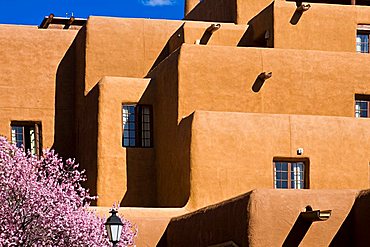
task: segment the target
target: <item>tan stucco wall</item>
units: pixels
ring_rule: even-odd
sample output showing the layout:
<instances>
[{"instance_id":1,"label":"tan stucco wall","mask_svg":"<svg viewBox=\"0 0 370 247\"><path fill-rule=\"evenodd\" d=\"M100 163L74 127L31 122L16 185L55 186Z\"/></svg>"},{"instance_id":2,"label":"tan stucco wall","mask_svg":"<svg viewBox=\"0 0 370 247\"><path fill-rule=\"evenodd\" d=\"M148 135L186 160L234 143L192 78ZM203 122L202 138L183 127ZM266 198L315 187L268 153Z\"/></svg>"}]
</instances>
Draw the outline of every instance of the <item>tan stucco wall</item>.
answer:
<instances>
[{"instance_id":1,"label":"tan stucco wall","mask_svg":"<svg viewBox=\"0 0 370 247\"><path fill-rule=\"evenodd\" d=\"M55 129L55 112L68 115L73 114L73 93L67 81L59 77L58 71L64 74L64 78L67 78L73 73L60 67L63 58L77 33L76 31L66 30L41 30L34 26L0 25L0 55L1 53L0 65L0 134L10 138L10 123L12 120L25 121L41 121L42 127L43 148L49 148L53 145ZM65 99L70 99L63 102L56 103L56 96L63 91ZM60 126L72 126L68 119L64 119L59 122Z\"/></svg>"},{"instance_id":2,"label":"tan stucco wall","mask_svg":"<svg viewBox=\"0 0 370 247\"><path fill-rule=\"evenodd\" d=\"M242 0L237 0L237 23L247 23L266 8L272 3L280 2L282 0L271 1L273 0L250 0L246 1Z\"/></svg>"},{"instance_id":3,"label":"tan stucco wall","mask_svg":"<svg viewBox=\"0 0 370 247\"><path fill-rule=\"evenodd\" d=\"M303 14L295 26L290 23L296 9L295 2L276 1L274 7L274 28L275 40L274 47L279 48L300 49L356 52L356 32L357 24L362 22L369 23L370 17L365 18L357 15L357 10L363 7L337 5L315 4L311 4L311 8ZM370 13L367 8L366 12Z\"/></svg>"},{"instance_id":4,"label":"tan stucco wall","mask_svg":"<svg viewBox=\"0 0 370 247\"><path fill-rule=\"evenodd\" d=\"M167 41L176 30L182 25L182 21L157 20L143 19L128 19L105 17L97 17L91 16L87 23L86 52L86 71L85 94L104 76L114 76L135 77L142 78L148 73L157 58L165 46Z\"/></svg>"},{"instance_id":5,"label":"tan stucco wall","mask_svg":"<svg viewBox=\"0 0 370 247\"><path fill-rule=\"evenodd\" d=\"M273 2L272 0L247 0L249 1L241 0L206 0L202 1L196 0L185 0L185 20L208 21L231 22L241 24L245 24L259 13L265 8Z\"/></svg>"},{"instance_id":6,"label":"tan stucco wall","mask_svg":"<svg viewBox=\"0 0 370 247\"><path fill-rule=\"evenodd\" d=\"M263 32L267 30L274 36L274 48L280 48L295 49L356 52L356 40L355 42L357 24L370 24L370 9L366 6L309 3L312 7L298 18L295 12L296 6L295 1L276 0L278 1L264 0L240 1L224 3L225 6L219 7L223 2L215 1L207 1L201 2L189 0L187 1L186 13L191 12L184 18L189 20L210 21L219 21L234 22L238 24L252 24L251 21L254 21L255 30ZM273 21L273 28L264 28L260 30L258 26L267 26L263 23L268 19L266 15L266 9L270 6L274 10L269 12ZM225 18L224 9L233 9L236 3L236 11L231 13L229 17ZM260 46L252 43L247 46ZM189 7L194 8L190 11ZM223 11L218 10L223 9ZM257 17L262 16L262 18Z\"/></svg>"},{"instance_id":7,"label":"tan stucco wall","mask_svg":"<svg viewBox=\"0 0 370 247\"><path fill-rule=\"evenodd\" d=\"M119 216L129 220L132 224L136 226L138 230L138 234L135 240L135 245L142 247L152 247L157 245L165 231L172 217L180 216L189 212L186 209L162 208L134 208L127 207L123 208L118 208L119 213L118 214ZM105 218L109 216L110 207L91 207L88 209L96 212L100 216Z\"/></svg>"},{"instance_id":8,"label":"tan stucco wall","mask_svg":"<svg viewBox=\"0 0 370 247\"><path fill-rule=\"evenodd\" d=\"M186 146L187 141L181 142L179 133L183 131L188 132L189 128L187 116L197 110L204 110L234 112L279 113L292 114L354 117L354 93L369 94L369 75L362 73L370 65L368 60L364 54L272 49L263 49L214 46L203 46L183 44L182 47L165 60L149 75L155 83L151 83L143 97L150 92L155 93L154 113L156 160L158 196L158 205L177 206L183 206L187 199L189 191L189 185L186 181L189 174L189 164L186 160L188 150ZM264 71L272 71L273 75L262 87L258 93L252 91L252 87L258 75ZM184 122L184 128L179 128L174 122L175 117L179 125Z\"/></svg>"},{"instance_id":9,"label":"tan stucco wall","mask_svg":"<svg viewBox=\"0 0 370 247\"><path fill-rule=\"evenodd\" d=\"M256 190L251 192L226 201L222 203L206 207L186 215L178 217L172 219L167 229L166 234L167 246L209 246L232 241L239 246L282 246L282 245L296 222L300 213L309 205L315 210L332 210L330 218L326 221L320 222L314 222L309 228L302 241L300 246L328 246L341 227L349 213L359 192L355 190L315 190L308 191L286 190ZM302 228L298 228L295 236L300 235ZM349 244L349 242L342 242L342 244Z\"/></svg>"},{"instance_id":10,"label":"tan stucco wall","mask_svg":"<svg viewBox=\"0 0 370 247\"><path fill-rule=\"evenodd\" d=\"M185 15L184 20L208 21L216 21L221 22L236 23L236 15L237 5L236 7L237 1L235 0L210 0L200 1L188 0L185 4Z\"/></svg>"},{"instance_id":11,"label":"tan stucco wall","mask_svg":"<svg viewBox=\"0 0 370 247\"><path fill-rule=\"evenodd\" d=\"M114 202L118 202L125 206L136 205L146 206L155 204L156 189L156 185L154 163L154 152L153 148L126 148L122 147L122 104L129 103L137 103L148 86L150 79L125 78L121 77L104 77L97 85L99 94L98 98L97 129L97 185L98 205L104 205L109 206Z\"/></svg>"},{"instance_id":12,"label":"tan stucco wall","mask_svg":"<svg viewBox=\"0 0 370 247\"><path fill-rule=\"evenodd\" d=\"M196 42L204 42L203 46L204 45L210 45L233 46L237 46L243 35L249 26L245 25L237 25L230 23L204 22L199 22L187 21L178 29L168 41L169 45L169 53L171 53L180 47L183 43L192 44L196 44ZM206 32L207 28L213 24L220 24L220 28L212 34Z\"/></svg>"},{"instance_id":13,"label":"tan stucco wall","mask_svg":"<svg viewBox=\"0 0 370 247\"><path fill-rule=\"evenodd\" d=\"M173 53L158 66L148 75L152 80L142 98L144 101L151 97L154 99L153 105L154 133L155 161L155 165L157 181L157 199L158 205L175 206L180 207L185 205L188 199L189 193L189 174L188 165L190 141L190 127L185 127L182 131L177 128L178 102L178 63L179 49ZM184 125L188 126L192 121L184 121Z\"/></svg>"},{"instance_id":14,"label":"tan stucco wall","mask_svg":"<svg viewBox=\"0 0 370 247\"><path fill-rule=\"evenodd\" d=\"M370 122L365 119L295 115L282 115L214 112L195 112L192 129L191 156L190 160L191 178L191 193L188 206L197 208L218 202L256 188L273 188L273 157L282 157L309 158L309 189L364 189L369 187L369 180L368 167L370 160L370 142L367 138L370 134ZM304 148L303 156L297 155L297 148ZM358 144L361 139L361 145Z\"/></svg>"},{"instance_id":15,"label":"tan stucco wall","mask_svg":"<svg viewBox=\"0 0 370 247\"><path fill-rule=\"evenodd\" d=\"M250 246L281 246L292 229L295 222L296 222L300 212L304 211L306 206L309 205L315 210L332 210L330 218L326 221L320 222L314 222L308 230L299 246L329 246L333 238L340 228L350 211L359 192L355 190L307 190L303 191L285 190L258 190L250 196L252 202L250 206L249 232ZM268 201L264 200L269 197Z\"/></svg>"},{"instance_id":16,"label":"tan stucco wall","mask_svg":"<svg viewBox=\"0 0 370 247\"><path fill-rule=\"evenodd\" d=\"M302 114L317 115L346 116L350 117L354 116L354 94L370 94L370 74L364 73L370 65L370 61L365 54L277 49L262 49L238 47L200 46L183 44L180 52L179 69L179 110L178 121L197 110L273 113ZM267 80L257 94L251 90L259 73L272 71L272 78Z\"/></svg>"}]
</instances>

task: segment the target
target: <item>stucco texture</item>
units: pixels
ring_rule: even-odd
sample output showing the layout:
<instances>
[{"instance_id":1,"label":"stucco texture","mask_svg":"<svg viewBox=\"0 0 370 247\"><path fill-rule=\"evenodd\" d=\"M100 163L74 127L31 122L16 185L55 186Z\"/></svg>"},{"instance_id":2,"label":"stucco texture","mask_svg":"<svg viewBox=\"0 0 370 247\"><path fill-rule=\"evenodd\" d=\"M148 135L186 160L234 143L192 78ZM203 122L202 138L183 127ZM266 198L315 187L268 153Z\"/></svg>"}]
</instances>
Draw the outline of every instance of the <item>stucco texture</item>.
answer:
<instances>
[{"instance_id":1,"label":"stucco texture","mask_svg":"<svg viewBox=\"0 0 370 247\"><path fill-rule=\"evenodd\" d=\"M57 71L60 71L60 64L65 54L69 48L77 32L69 30L41 30L31 26L22 26L0 25L0 52L1 56L0 65L0 133L10 138L11 131L10 126L11 121L36 121L42 123L42 140L44 148L49 148L54 144L55 123L56 111L72 114L73 106L73 101L66 101L61 104L56 104L57 91L57 87L63 88L67 98L73 99L73 93L67 82L62 86L58 80L58 76ZM61 124L69 126L73 124L66 119ZM68 71L63 71L65 77L72 73Z\"/></svg>"},{"instance_id":2,"label":"stucco texture","mask_svg":"<svg viewBox=\"0 0 370 247\"><path fill-rule=\"evenodd\" d=\"M370 159L370 143L366 137L370 135L370 122L352 118L288 115L211 112L195 112L192 128L191 155L190 161L191 177L191 190L189 206L197 208L218 202L256 188L273 188L273 158L309 158L309 189L364 189L369 187L368 172L368 167ZM297 155L297 148L304 148L304 155ZM356 145L359 137L362 141L360 145ZM356 164L354 168L351 164Z\"/></svg>"},{"instance_id":3,"label":"stucco texture","mask_svg":"<svg viewBox=\"0 0 370 247\"><path fill-rule=\"evenodd\" d=\"M212 206L206 207L194 212L172 219L163 238L166 244L158 246L211 246L223 243L232 242L240 246L299 246L324 246L329 246L339 234L344 226L350 223L348 217L350 210L361 210L355 201L360 191L354 190L312 190L308 191L302 190L263 190L259 189ZM309 227L299 220L299 216L309 204L315 210L332 210L330 218L326 221L312 223ZM292 233L297 239L292 241L287 237ZM347 246L352 242L347 242L342 238L342 246ZM365 241L365 238L357 238L357 241L361 239Z\"/></svg>"}]
</instances>

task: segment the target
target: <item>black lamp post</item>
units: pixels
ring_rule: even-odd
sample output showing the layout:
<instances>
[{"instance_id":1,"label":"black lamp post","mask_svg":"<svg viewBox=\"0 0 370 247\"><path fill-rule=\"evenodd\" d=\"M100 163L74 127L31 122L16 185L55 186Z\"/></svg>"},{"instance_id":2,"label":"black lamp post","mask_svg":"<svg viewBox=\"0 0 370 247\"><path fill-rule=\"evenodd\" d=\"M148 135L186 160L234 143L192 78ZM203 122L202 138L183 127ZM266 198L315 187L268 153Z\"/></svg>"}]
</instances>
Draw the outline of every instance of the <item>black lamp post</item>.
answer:
<instances>
[{"instance_id":1,"label":"black lamp post","mask_svg":"<svg viewBox=\"0 0 370 247\"><path fill-rule=\"evenodd\" d=\"M109 241L113 243L113 247L115 247L118 242L119 242L122 230L123 223L122 222L120 218L116 215L118 211L114 210L116 209L111 209L111 212L110 210L111 215L107 220L105 224L106 229L108 233L108 235Z\"/></svg>"}]
</instances>

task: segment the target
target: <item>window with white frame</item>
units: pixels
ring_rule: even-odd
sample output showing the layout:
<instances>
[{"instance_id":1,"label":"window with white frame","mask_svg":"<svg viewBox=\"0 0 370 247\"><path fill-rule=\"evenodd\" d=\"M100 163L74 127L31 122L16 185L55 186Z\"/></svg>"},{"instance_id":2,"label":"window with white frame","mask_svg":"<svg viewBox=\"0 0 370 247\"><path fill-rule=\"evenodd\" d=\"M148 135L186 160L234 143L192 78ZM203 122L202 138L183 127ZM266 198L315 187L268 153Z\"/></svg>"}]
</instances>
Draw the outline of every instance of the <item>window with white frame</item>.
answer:
<instances>
[{"instance_id":1,"label":"window with white frame","mask_svg":"<svg viewBox=\"0 0 370 247\"><path fill-rule=\"evenodd\" d=\"M35 155L40 155L41 153L42 148L41 143L42 138L41 137L41 123L37 122L12 121L11 124L11 137L12 143L16 145L17 147L21 147Z\"/></svg>"},{"instance_id":2,"label":"window with white frame","mask_svg":"<svg viewBox=\"0 0 370 247\"><path fill-rule=\"evenodd\" d=\"M370 29L370 25L361 24L357 26L356 45L356 52L361 53L369 53L369 41Z\"/></svg>"},{"instance_id":3,"label":"window with white frame","mask_svg":"<svg viewBox=\"0 0 370 247\"><path fill-rule=\"evenodd\" d=\"M123 104L122 107L123 130L122 141L122 147L152 147L153 142L152 133L152 108L150 105L130 104Z\"/></svg>"},{"instance_id":4,"label":"window with white frame","mask_svg":"<svg viewBox=\"0 0 370 247\"><path fill-rule=\"evenodd\" d=\"M308 188L308 167L307 162L303 161L292 161L276 160L273 165L274 173L274 188L279 189L304 189Z\"/></svg>"},{"instance_id":5,"label":"window with white frame","mask_svg":"<svg viewBox=\"0 0 370 247\"><path fill-rule=\"evenodd\" d=\"M369 118L370 116L370 95L364 95L356 94L355 97L355 117L360 118Z\"/></svg>"}]
</instances>

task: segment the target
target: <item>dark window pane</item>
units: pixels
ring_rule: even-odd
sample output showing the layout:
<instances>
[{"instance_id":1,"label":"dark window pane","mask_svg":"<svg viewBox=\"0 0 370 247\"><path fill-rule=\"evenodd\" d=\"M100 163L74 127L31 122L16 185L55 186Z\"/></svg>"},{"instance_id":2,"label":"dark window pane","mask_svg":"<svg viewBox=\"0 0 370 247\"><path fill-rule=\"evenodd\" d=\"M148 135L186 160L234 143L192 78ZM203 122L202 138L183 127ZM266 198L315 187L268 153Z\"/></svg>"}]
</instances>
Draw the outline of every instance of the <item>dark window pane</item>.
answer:
<instances>
[{"instance_id":1,"label":"dark window pane","mask_svg":"<svg viewBox=\"0 0 370 247\"><path fill-rule=\"evenodd\" d=\"M358 34L356 40L356 48L357 52L366 53L370 52L369 51L369 38L368 34Z\"/></svg>"},{"instance_id":2,"label":"dark window pane","mask_svg":"<svg viewBox=\"0 0 370 247\"><path fill-rule=\"evenodd\" d=\"M280 162L276 162L275 164L276 170L281 170L281 163Z\"/></svg>"},{"instance_id":3,"label":"dark window pane","mask_svg":"<svg viewBox=\"0 0 370 247\"><path fill-rule=\"evenodd\" d=\"M274 170L274 182L275 188L285 188L300 189L304 189L305 169L305 163L303 162L275 162L274 165L275 165ZM282 169L281 170L277 169L278 167Z\"/></svg>"},{"instance_id":4,"label":"dark window pane","mask_svg":"<svg viewBox=\"0 0 370 247\"><path fill-rule=\"evenodd\" d=\"M276 182L277 188L282 188L282 184L281 181L278 181Z\"/></svg>"},{"instance_id":5,"label":"dark window pane","mask_svg":"<svg viewBox=\"0 0 370 247\"><path fill-rule=\"evenodd\" d=\"M288 163L284 162L283 164L282 162L282 168L280 168L284 171L288 171Z\"/></svg>"},{"instance_id":6,"label":"dark window pane","mask_svg":"<svg viewBox=\"0 0 370 247\"><path fill-rule=\"evenodd\" d=\"M369 116L369 112L370 100L356 99L355 104L355 117L359 117L368 118ZM370 96L369 97L370 99Z\"/></svg>"},{"instance_id":7,"label":"dark window pane","mask_svg":"<svg viewBox=\"0 0 370 247\"><path fill-rule=\"evenodd\" d=\"M123 140L128 138L128 141L123 141L123 146L128 146L132 147L135 146L150 147L152 141L151 140L151 107L147 106L139 105L122 105L123 131Z\"/></svg>"},{"instance_id":8,"label":"dark window pane","mask_svg":"<svg viewBox=\"0 0 370 247\"><path fill-rule=\"evenodd\" d=\"M282 181L281 184L281 188L288 188L288 182L286 181Z\"/></svg>"},{"instance_id":9,"label":"dark window pane","mask_svg":"<svg viewBox=\"0 0 370 247\"><path fill-rule=\"evenodd\" d=\"M23 147L26 151L30 151L32 153L30 154L38 155L40 151L41 147L40 141L41 139L41 133L39 130L42 128L38 124L30 122L27 122L23 124L21 123L17 123L17 125L11 125L12 138L12 142L18 147Z\"/></svg>"}]
</instances>

